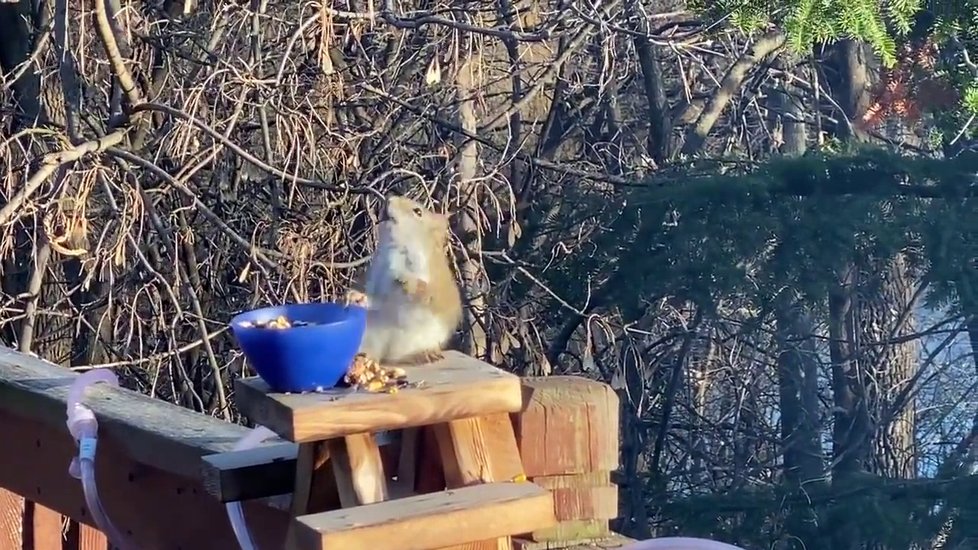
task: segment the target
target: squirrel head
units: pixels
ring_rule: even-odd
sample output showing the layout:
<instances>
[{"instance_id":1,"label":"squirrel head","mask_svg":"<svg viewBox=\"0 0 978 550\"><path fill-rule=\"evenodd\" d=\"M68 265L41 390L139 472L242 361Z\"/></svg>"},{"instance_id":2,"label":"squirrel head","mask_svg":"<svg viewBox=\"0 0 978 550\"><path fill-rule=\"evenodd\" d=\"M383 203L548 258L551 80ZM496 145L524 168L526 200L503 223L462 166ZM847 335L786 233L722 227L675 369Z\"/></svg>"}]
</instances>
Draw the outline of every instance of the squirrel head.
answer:
<instances>
[{"instance_id":1,"label":"squirrel head","mask_svg":"<svg viewBox=\"0 0 978 550\"><path fill-rule=\"evenodd\" d=\"M427 209L420 203L404 196L389 196L386 201L381 217L382 225L386 225L389 231L400 238L408 238L416 242L430 243L437 247L443 247L447 242L449 227L448 217L442 214Z\"/></svg>"}]
</instances>

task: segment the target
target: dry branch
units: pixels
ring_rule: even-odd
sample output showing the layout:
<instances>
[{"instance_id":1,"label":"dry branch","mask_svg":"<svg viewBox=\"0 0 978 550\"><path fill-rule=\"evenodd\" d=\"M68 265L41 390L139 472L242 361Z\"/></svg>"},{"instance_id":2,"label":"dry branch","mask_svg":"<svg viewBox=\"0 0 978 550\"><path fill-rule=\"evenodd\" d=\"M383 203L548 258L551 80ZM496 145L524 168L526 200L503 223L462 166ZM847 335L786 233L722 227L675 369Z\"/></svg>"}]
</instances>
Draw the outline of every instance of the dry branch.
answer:
<instances>
[{"instance_id":1,"label":"dry branch","mask_svg":"<svg viewBox=\"0 0 978 550\"><path fill-rule=\"evenodd\" d=\"M66 164L74 162L90 154L104 151L122 142L126 135L128 129L122 128L114 131L106 136L79 144L62 151L47 154L42 158L40 168L25 182L24 187L7 202L0 210L0 226L6 225L14 218L15 214L33 195L56 170Z\"/></svg>"},{"instance_id":2,"label":"dry branch","mask_svg":"<svg viewBox=\"0 0 978 550\"><path fill-rule=\"evenodd\" d=\"M767 33L761 37L748 48L727 71L717 89L709 99L706 106L700 114L692 130L687 137L681 152L686 155L691 155L699 151L717 122L722 112L741 87L749 72L769 55L781 48L785 43L786 37L779 29Z\"/></svg>"}]
</instances>

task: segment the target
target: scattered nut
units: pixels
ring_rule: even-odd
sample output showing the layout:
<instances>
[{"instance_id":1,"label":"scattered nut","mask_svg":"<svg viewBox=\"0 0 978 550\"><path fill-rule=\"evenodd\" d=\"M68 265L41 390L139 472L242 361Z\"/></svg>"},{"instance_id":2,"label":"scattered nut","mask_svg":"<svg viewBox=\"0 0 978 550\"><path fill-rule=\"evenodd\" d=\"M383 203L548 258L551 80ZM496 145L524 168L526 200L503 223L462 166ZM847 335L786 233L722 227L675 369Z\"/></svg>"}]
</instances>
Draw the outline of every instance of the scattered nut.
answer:
<instances>
[{"instance_id":1,"label":"scattered nut","mask_svg":"<svg viewBox=\"0 0 978 550\"><path fill-rule=\"evenodd\" d=\"M408 386L406 370L399 368L384 368L376 361L361 353L355 357L353 363L344 378L345 382L352 387L372 392L396 393L399 388Z\"/></svg>"}]
</instances>

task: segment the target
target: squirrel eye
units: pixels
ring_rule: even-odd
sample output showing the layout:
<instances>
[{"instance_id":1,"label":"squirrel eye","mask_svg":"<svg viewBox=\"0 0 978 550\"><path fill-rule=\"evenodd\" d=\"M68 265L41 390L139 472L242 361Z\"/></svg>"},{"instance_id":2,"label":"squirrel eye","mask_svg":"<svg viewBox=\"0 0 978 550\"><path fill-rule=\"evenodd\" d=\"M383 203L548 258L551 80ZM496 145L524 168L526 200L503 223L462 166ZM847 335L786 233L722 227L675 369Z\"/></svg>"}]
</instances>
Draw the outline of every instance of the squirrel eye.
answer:
<instances>
[{"instance_id":1,"label":"squirrel eye","mask_svg":"<svg viewBox=\"0 0 978 550\"><path fill-rule=\"evenodd\" d=\"M416 216L421 217L423 213L422 209L419 207L415 207L413 210L413 212Z\"/></svg>"}]
</instances>

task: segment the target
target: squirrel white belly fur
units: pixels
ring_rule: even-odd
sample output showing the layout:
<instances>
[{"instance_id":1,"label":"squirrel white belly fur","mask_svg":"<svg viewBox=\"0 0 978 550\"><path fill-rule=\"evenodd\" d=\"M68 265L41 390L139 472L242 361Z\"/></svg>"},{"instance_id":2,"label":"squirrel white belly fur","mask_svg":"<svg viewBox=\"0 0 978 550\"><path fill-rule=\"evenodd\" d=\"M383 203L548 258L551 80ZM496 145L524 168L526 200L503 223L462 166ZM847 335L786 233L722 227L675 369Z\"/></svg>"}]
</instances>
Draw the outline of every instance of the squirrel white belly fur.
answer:
<instances>
[{"instance_id":1,"label":"squirrel white belly fur","mask_svg":"<svg viewBox=\"0 0 978 550\"><path fill-rule=\"evenodd\" d=\"M367 306L367 327L359 351L384 364L421 364L435 361L443 357L442 350L460 323L462 316L461 296L447 256L448 220L446 216L426 209L419 203L405 197L395 196L388 198L379 228L380 233L377 248L372 257L368 269L364 295L353 291L346 300Z\"/></svg>"}]
</instances>

